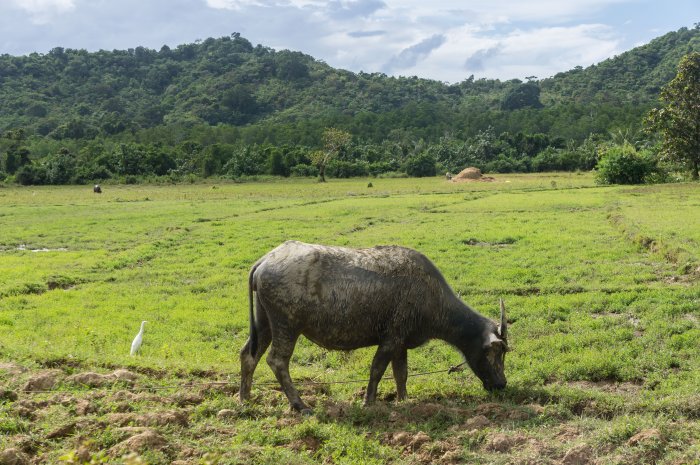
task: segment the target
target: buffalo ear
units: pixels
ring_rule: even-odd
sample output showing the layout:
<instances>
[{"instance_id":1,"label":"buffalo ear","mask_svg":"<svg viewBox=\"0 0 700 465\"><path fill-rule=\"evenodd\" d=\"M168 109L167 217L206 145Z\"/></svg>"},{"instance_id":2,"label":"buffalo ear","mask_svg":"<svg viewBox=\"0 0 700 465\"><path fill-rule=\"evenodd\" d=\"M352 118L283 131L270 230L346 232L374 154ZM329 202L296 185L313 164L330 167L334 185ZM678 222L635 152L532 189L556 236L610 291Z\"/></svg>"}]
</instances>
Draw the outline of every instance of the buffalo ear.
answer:
<instances>
[{"instance_id":1,"label":"buffalo ear","mask_svg":"<svg viewBox=\"0 0 700 465\"><path fill-rule=\"evenodd\" d=\"M507 320L505 307L503 299L499 299L501 315L501 321L498 333L500 337L503 341L507 341Z\"/></svg>"},{"instance_id":2,"label":"buffalo ear","mask_svg":"<svg viewBox=\"0 0 700 465\"><path fill-rule=\"evenodd\" d=\"M498 335L493 333L489 333L488 337L484 343L483 346L484 349L488 349L495 346L502 345L500 346L505 346L504 342Z\"/></svg>"}]
</instances>

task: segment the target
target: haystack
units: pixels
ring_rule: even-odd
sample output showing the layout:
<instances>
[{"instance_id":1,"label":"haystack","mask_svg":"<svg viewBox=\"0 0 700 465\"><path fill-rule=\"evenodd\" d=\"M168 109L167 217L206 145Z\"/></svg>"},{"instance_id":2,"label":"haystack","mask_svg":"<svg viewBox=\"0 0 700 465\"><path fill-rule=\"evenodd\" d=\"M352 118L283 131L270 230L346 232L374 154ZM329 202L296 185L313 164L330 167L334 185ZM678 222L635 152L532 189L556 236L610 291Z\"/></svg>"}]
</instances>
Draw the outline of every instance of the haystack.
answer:
<instances>
[{"instance_id":1,"label":"haystack","mask_svg":"<svg viewBox=\"0 0 700 465\"><path fill-rule=\"evenodd\" d=\"M494 181L494 178L488 177L483 176L481 170L477 168L473 167L468 167L463 170L458 174L452 178L453 183L454 182L483 181Z\"/></svg>"},{"instance_id":2,"label":"haystack","mask_svg":"<svg viewBox=\"0 0 700 465\"><path fill-rule=\"evenodd\" d=\"M482 173L480 169L473 167L467 167L454 177L457 179L478 179L482 177Z\"/></svg>"}]
</instances>

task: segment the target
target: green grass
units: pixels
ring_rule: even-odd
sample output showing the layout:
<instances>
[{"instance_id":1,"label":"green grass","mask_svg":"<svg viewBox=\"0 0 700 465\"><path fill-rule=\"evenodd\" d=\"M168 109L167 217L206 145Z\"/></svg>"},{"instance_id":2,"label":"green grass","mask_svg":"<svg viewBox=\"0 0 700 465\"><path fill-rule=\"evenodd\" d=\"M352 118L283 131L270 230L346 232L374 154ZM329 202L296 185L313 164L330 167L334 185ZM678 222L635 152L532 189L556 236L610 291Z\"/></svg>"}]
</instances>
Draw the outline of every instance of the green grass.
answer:
<instances>
[{"instance_id":1,"label":"green grass","mask_svg":"<svg viewBox=\"0 0 700 465\"><path fill-rule=\"evenodd\" d=\"M455 184L439 179L381 179L340 181L283 180L259 183L158 186L107 186L100 196L83 187L0 188L0 362L18 364L29 371L17 374L0 367L0 388L19 393L19 400L0 403L0 446L24 448L28 454L54 461L85 443L89 450L106 452L127 435L107 418L120 410L134 415L130 423L138 426L148 411L181 410L188 414L189 426L155 425L170 445L166 449L141 451L141 459L153 464L182 460L189 463L413 463L417 462L518 463L536 454L541 463L555 463L577 444L589 444L600 463L694 463L700 459L699 434L700 387L700 191L696 183L642 187L596 187L590 174L504 175L497 182ZM498 298L506 299L513 350L506 359L509 386L503 394L488 395L470 372L409 378L409 401L401 404L387 402L366 410L360 406L362 383L302 388L305 399L315 405L316 415L309 420L290 413L284 395L261 384L274 379L264 362L257 371L252 405L239 405L231 388L191 388L202 395L190 404L178 400L188 390L166 390L125 404L111 389L93 390L62 383L50 394L21 394L21 385L37 371L58 367L63 376L90 370L105 373L122 366L141 374L137 386L237 380L239 351L247 337L247 273L254 260L287 239L361 247L392 243L416 248L431 258L463 299L484 314L496 318ZM366 378L373 350L327 353L302 338L292 360L292 376L298 380L335 381ZM438 341L409 353L409 370L414 373L446 368L462 361L453 349ZM45 436L74 417L85 422L84 432L52 440ZM461 428L484 405L491 406L489 427L472 431ZM395 443L392 434L425 432L431 440L419 446ZM129 357L129 345L142 320L148 320L141 354ZM499 433L525 445L499 453L492 444ZM633 435L654 428L660 435L637 445L628 444ZM43 401L38 415L23 416L18 404ZM75 414L78 401L90 402L95 411ZM395 390L391 381L380 384L380 397ZM233 417L216 417L222 409L233 410Z\"/></svg>"}]
</instances>

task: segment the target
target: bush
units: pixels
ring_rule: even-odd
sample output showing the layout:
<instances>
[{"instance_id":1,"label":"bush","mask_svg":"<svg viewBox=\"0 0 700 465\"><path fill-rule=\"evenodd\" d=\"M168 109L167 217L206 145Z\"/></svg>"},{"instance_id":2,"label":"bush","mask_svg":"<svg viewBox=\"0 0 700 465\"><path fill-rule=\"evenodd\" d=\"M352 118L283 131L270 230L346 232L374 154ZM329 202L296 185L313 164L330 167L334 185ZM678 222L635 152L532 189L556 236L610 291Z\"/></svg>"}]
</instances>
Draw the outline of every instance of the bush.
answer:
<instances>
[{"instance_id":1,"label":"bush","mask_svg":"<svg viewBox=\"0 0 700 465\"><path fill-rule=\"evenodd\" d=\"M436 176L436 161L434 157L426 151L418 155L408 158L405 165L405 170L408 175L414 177L421 177Z\"/></svg>"},{"instance_id":2,"label":"bush","mask_svg":"<svg viewBox=\"0 0 700 465\"><path fill-rule=\"evenodd\" d=\"M297 177L313 177L318 176L318 170L315 166L303 164L297 164L290 169L291 175Z\"/></svg>"},{"instance_id":3,"label":"bush","mask_svg":"<svg viewBox=\"0 0 700 465\"><path fill-rule=\"evenodd\" d=\"M602 150L601 156L597 166L597 182L601 184L639 184L652 181L657 171L657 161L653 155L647 151L638 152L632 144L626 144L612 146Z\"/></svg>"},{"instance_id":4,"label":"bush","mask_svg":"<svg viewBox=\"0 0 700 465\"><path fill-rule=\"evenodd\" d=\"M529 171L526 160L516 159L504 156L505 155L499 155L496 159L484 164L482 171L490 173L506 173L525 172Z\"/></svg>"},{"instance_id":5,"label":"bush","mask_svg":"<svg viewBox=\"0 0 700 465\"><path fill-rule=\"evenodd\" d=\"M45 166L33 163L22 166L16 173L15 178L18 183L22 185L41 185L46 184L47 178L47 171Z\"/></svg>"},{"instance_id":6,"label":"bush","mask_svg":"<svg viewBox=\"0 0 700 465\"><path fill-rule=\"evenodd\" d=\"M367 176L369 173L368 163L360 161L356 162L351 162L340 160L332 160L328 165L326 173L330 176L336 178L341 178L360 177Z\"/></svg>"}]
</instances>

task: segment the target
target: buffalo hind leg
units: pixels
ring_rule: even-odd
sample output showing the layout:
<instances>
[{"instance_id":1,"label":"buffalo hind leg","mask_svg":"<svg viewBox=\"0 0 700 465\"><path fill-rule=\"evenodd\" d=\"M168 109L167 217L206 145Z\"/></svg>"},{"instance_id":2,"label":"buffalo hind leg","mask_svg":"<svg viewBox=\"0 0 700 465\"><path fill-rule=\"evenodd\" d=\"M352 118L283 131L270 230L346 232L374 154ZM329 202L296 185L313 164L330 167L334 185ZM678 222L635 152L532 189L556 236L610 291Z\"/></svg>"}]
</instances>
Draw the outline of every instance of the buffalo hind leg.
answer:
<instances>
[{"instance_id":1,"label":"buffalo hind leg","mask_svg":"<svg viewBox=\"0 0 700 465\"><path fill-rule=\"evenodd\" d=\"M392 358L392 350L388 347L380 345L375 353L370 370L370 377L365 396L365 405L370 405L375 401L378 388L378 384L385 372L388 365Z\"/></svg>"},{"instance_id":2,"label":"buffalo hind leg","mask_svg":"<svg viewBox=\"0 0 700 465\"><path fill-rule=\"evenodd\" d=\"M407 349L402 349L395 352L392 359L392 369L397 389L397 400L400 401L405 400L407 396L406 384L408 375L407 362Z\"/></svg>"},{"instance_id":3,"label":"buffalo hind leg","mask_svg":"<svg viewBox=\"0 0 700 465\"><path fill-rule=\"evenodd\" d=\"M271 341L271 331L265 313L259 311L256 317L256 324L258 339L256 354L250 354L250 337L247 341L240 352L241 369L240 374L241 379L239 393L239 397L241 401L246 401L250 399L254 371L263 355L269 346Z\"/></svg>"},{"instance_id":4,"label":"buffalo hind leg","mask_svg":"<svg viewBox=\"0 0 700 465\"><path fill-rule=\"evenodd\" d=\"M289 362L296 342L296 338L291 338L276 334L270 351L266 359L268 364L275 375L290 403L290 406L295 410L305 414L309 414L313 411L301 400L299 393L293 385L289 371Z\"/></svg>"}]
</instances>

